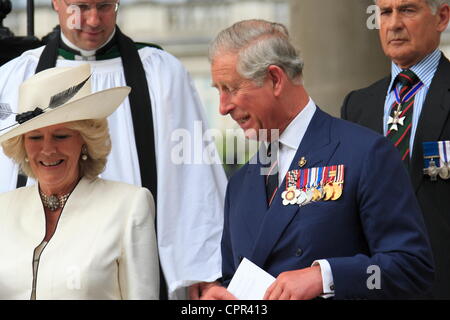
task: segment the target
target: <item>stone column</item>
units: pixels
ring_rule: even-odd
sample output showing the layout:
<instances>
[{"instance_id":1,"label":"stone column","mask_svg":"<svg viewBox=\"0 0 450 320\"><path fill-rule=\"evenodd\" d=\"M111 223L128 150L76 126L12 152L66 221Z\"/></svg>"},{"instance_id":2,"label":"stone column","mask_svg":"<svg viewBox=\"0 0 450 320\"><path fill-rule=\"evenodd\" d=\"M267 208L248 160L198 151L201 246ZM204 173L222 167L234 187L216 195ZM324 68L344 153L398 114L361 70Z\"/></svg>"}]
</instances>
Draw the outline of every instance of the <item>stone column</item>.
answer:
<instances>
[{"instance_id":1,"label":"stone column","mask_svg":"<svg viewBox=\"0 0 450 320\"><path fill-rule=\"evenodd\" d=\"M373 25L374 19L373 13L367 13L368 6L373 5L373 0L291 0L290 31L293 40L305 62L304 73L305 88L319 107L333 115L339 116L342 103L346 94L352 90L365 87L388 74L390 69L390 63L381 50L377 28L370 30L366 24Z\"/></svg>"}]
</instances>

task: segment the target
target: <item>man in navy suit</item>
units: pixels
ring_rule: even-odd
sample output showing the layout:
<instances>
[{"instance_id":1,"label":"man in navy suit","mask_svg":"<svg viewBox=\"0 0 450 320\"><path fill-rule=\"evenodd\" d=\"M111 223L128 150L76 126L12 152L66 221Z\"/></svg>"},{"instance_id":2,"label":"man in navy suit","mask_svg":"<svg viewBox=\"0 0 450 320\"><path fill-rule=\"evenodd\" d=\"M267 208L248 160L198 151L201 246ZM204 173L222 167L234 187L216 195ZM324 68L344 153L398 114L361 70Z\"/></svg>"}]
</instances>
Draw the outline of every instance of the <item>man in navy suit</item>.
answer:
<instances>
[{"instance_id":1,"label":"man in navy suit","mask_svg":"<svg viewBox=\"0 0 450 320\"><path fill-rule=\"evenodd\" d=\"M450 152L450 62L438 48L442 32L447 28L450 16L449 0L376 0L377 4L380 8L380 39L384 53L392 60L390 74L366 88L350 92L345 99L341 111L342 118L370 128L389 137L394 117L390 117L398 108L396 93L402 89L398 79L403 72L413 72L420 82L414 100L399 108L403 111L409 110L400 119L409 113L411 117L410 126L404 121L394 127L399 133L404 127L406 135L401 134L407 146L406 153L399 147L405 159L412 184L422 210L429 236L435 263L435 280L430 294L426 298L450 299L450 169L449 164ZM433 157L434 169L428 171L431 162L429 157Z\"/></svg>"},{"instance_id":2,"label":"man in navy suit","mask_svg":"<svg viewBox=\"0 0 450 320\"><path fill-rule=\"evenodd\" d=\"M237 23L221 32L211 45L210 56L213 84L220 91L220 114L231 116L244 131L248 138L267 139L273 162L267 164L265 141L257 154L230 179L226 193L224 229L222 240L223 280L207 290L202 299L233 299L234 297L226 288L243 258L248 259L275 277L275 281L265 292L265 299L311 299L321 296L343 299L374 299L407 298L419 296L428 290L433 279L433 262L423 219L408 176L397 151L386 138L367 129L332 117L318 108L309 96L302 84L302 62L289 40L288 32L283 25L260 20L248 20ZM379 280L373 283L370 278L377 273ZM275 187L270 187L275 176Z\"/></svg>"}]
</instances>

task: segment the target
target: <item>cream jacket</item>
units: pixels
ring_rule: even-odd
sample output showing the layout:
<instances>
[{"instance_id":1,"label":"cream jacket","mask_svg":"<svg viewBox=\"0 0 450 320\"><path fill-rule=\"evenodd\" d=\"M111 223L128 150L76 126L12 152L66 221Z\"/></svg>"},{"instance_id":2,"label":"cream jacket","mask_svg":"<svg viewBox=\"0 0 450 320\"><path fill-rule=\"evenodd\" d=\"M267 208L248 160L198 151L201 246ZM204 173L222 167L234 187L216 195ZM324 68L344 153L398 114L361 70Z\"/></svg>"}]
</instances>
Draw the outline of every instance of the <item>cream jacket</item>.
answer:
<instances>
[{"instance_id":1,"label":"cream jacket","mask_svg":"<svg viewBox=\"0 0 450 320\"><path fill-rule=\"evenodd\" d=\"M157 299L159 292L159 267L154 222L154 202L149 190L130 185L100 179L90 180L83 178L71 194L61 214L55 233L45 248L41 255L37 273L36 299ZM32 288L32 259L34 250L43 240L45 233L45 217L37 185L0 194L0 299L30 299Z\"/></svg>"}]
</instances>

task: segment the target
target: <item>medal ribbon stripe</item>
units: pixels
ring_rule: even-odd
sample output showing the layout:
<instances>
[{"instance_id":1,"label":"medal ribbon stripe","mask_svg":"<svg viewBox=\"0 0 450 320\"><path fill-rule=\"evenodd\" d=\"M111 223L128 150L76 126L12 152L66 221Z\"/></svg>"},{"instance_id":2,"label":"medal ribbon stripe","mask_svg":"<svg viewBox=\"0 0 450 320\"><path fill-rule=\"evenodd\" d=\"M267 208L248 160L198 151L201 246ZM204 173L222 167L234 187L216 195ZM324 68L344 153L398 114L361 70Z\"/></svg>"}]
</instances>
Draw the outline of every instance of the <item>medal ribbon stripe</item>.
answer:
<instances>
[{"instance_id":1,"label":"medal ribbon stripe","mask_svg":"<svg viewBox=\"0 0 450 320\"><path fill-rule=\"evenodd\" d=\"M322 167L318 167L320 168L317 168L317 176L315 182L315 187L318 188L321 180L322 178L322 172L323 168Z\"/></svg>"},{"instance_id":2,"label":"medal ribbon stripe","mask_svg":"<svg viewBox=\"0 0 450 320\"><path fill-rule=\"evenodd\" d=\"M325 167L323 171L322 185L325 185L327 183L328 177L329 167Z\"/></svg>"},{"instance_id":3,"label":"medal ribbon stripe","mask_svg":"<svg viewBox=\"0 0 450 320\"><path fill-rule=\"evenodd\" d=\"M309 169L305 169L303 170L304 172L304 176L303 185L302 189L305 191L306 191L307 185L308 184L309 172L310 172Z\"/></svg>"},{"instance_id":4,"label":"medal ribbon stripe","mask_svg":"<svg viewBox=\"0 0 450 320\"><path fill-rule=\"evenodd\" d=\"M450 157L449 153L450 151L450 141L439 141L438 144L439 144L440 162L439 172L438 173L440 178L446 180L450 178L450 167L448 162Z\"/></svg>"},{"instance_id":5,"label":"medal ribbon stripe","mask_svg":"<svg viewBox=\"0 0 450 320\"><path fill-rule=\"evenodd\" d=\"M315 170L318 168L313 168L309 169L311 170L310 180L308 186L308 187L310 190L313 186L315 182L316 176L317 171Z\"/></svg>"},{"instance_id":6,"label":"medal ribbon stripe","mask_svg":"<svg viewBox=\"0 0 450 320\"><path fill-rule=\"evenodd\" d=\"M408 102L412 97L414 97L424 84L421 82L419 82L411 88L405 95L405 93L409 88L408 86L404 86L400 91L400 93L398 93L398 89L396 87L394 90L396 99L396 103L400 104Z\"/></svg>"},{"instance_id":7,"label":"medal ribbon stripe","mask_svg":"<svg viewBox=\"0 0 450 320\"><path fill-rule=\"evenodd\" d=\"M342 185L344 182L344 165L339 165L340 179L339 181Z\"/></svg>"},{"instance_id":8,"label":"medal ribbon stripe","mask_svg":"<svg viewBox=\"0 0 450 320\"><path fill-rule=\"evenodd\" d=\"M325 183L327 171L328 171L328 167L324 167L322 171L322 175L320 183L320 186L323 187Z\"/></svg>"},{"instance_id":9,"label":"medal ribbon stripe","mask_svg":"<svg viewBox=\"0 0 450 320\"><path fill-rule=\"evenodd\" d=\"M428 168L430 165L430 160L434 160L436 165L440 167L440 159L439 146L437 142L423 142L424 163L424 168Z\"/></svg>"},{"instance_id":10,"label":"medal ribbon stripe","mask_svg":"<svg viewBox=\"0 0 450 320\"><path fill-rule=\"evenodd\" d=\"M293 171L288 171L288 173L286 175L286 188L291 187L297 184L298 178L298 170L291 170Z\"/></svg>"},{"instance_id":11,"label":"medal ribbon stripe","mask_svg":"<svg viewBox=\"0 0 450 320\"><path fill-rule=\"evenodd\" d=\"M341 181L341 173L342 175L341 171L341 167L339 165L337 168L337 173L336 177L335 182L338 183Z\"/></svg>"},{"instance_id":12,"label":"medal ribbon stripe","mask_svg":"<svg viewBox=\"0 0 450 320\"><path fill-rule=\"evenodd\" d=\"M439 152L441 161L441 166L443 166L443 163L447 163L449 162L448 160L450 157L449 152L450 154L450 141L439 141L438 144L439 148Z\"/></svg>"},{"instance_id":13,"label":"medal ribbon stripe","mask_svg":"<svg viewBox=\"0 0 450 320\"><path fill-rule=\"evenodd\" d=\"M304 170L300 170L300 179L299 179L300 181L298 185L298 189L301 190L303 188L304 176Z\"/></svg>"},{"instance_id":14,"label":"medal ribbon stripe","mask_svg":"<svg viewBox=\"0 0 450 320\"><path fill-rule=\"evenodd\" d=\"M337 170L337 166L335 165L334 164L331 168L330 172L329 173L330 177L329 175L329 182L332 183L336 181Z\"/></svg>"}]
</instances>

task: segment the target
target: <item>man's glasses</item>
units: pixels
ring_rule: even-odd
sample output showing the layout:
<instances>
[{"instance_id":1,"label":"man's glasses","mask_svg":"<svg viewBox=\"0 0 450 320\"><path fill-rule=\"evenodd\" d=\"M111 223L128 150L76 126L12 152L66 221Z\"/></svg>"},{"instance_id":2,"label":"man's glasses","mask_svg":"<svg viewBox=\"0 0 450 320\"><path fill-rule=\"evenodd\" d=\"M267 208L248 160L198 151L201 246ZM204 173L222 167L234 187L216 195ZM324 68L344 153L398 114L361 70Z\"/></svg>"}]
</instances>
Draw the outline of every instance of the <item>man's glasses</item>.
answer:
<instances>
[{"instance_id":1,"label":"man's glasses","mask_svg":"<svg viewBox=\"0 0 450 320\"><path fill-rule=\"evenodd\" d=\"M119 7L119 2L115 1L109 1L92 4L73 2L75 3L68 3L67 0L63 0L67 7L71 7L74 8L79 9L81 13L85 13L89 11L95 7L98 13L106 14L114 12L117 12Z\"/></svg>"}]
</instances>

